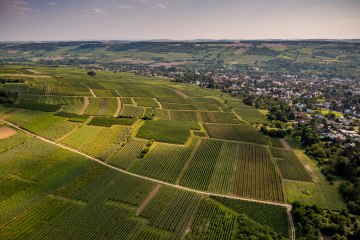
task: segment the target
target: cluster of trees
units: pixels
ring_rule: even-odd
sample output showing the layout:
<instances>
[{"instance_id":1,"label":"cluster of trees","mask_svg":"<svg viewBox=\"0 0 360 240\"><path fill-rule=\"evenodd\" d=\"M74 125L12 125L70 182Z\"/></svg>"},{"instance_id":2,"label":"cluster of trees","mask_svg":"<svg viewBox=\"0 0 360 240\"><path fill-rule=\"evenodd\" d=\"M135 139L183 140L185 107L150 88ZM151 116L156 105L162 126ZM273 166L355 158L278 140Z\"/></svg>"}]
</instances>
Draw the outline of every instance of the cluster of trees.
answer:
<instances>
[{"instance_id":1,"label":"cluster of trees","mask_svg":"<svg viewBox=\"0 0 360 240\"><path fill-rule=\"evenodd\" d=\"M203 74L190 71L187 72L183 74L185 75L179 76L177 76L174 81L177 82L189 83L198 82L196 81L200 82L200 86L206 87L209 88L214 88L215 86L214 80L209 76Z\"/></svg>"},{"instance_id":2,"label":"cluster of trees","mask_svg":"<svg viewBox=\"0 0 360 240\"><path fill-rule=\"evenodd\" d=\"M0 82L1 84L10 83L23 83L26 82L22 79L14 79L0 78Z\"/></svg>"},{"instance_id":3,"label":"cluster of trees","mask_svg":"<svg viewBox=\"0 0 360 240\"><path fill-rule=\"evenodd\" d=\"M345 240L360 239L360 223L358 219L354 216L350 216L346 209L339 212L334 211L325 209L315 205L313 206L308 206L302 205L295 201L292 205L292 214L295 224L296 231L296 235L297 239L302 240L318 240L321 235L325 235L330 236L332 240Z\"/></svg>"},{"instance_id":4,"label":"cluster of trees","mask_svg":"<svg viewBox=\"0 0 360 240\"><path fill-rule=\"evenodd\" d=\"M245 215L241 213L237 219L237 224L238 226L235 239L238 240L258 239L269 240L279 240L283 239L283 237L270 228L266 226L260 224L250 219Z\"/></svg>"},{"instance_id":5,"label":"cluster of trees","mask_svg":"<svg viewBox=\"0 0 360 240\"><path fill-rule=\"evenodd\" d=\"M3 103L7 103L11 104L15 103L18 99L19 98L19 94L15 92L6 91L0 90L0 104Z\"/></svg>"},{"instance_id":6,"label":"cluster of trees","mask_svg":"<svg viewBox=\"0 0 360 240\"><path fill-rule=\"evenodd\" d=\"M248 105L252 106L259 109L266 109L270 111L267 115L267 116L270 121L274 121L274 120L283 122L287 122L289 120L295 120L296 116L293 110L289 105L289 104L282 99L280 98L274 98L267 96L263 96L249 95L243 98L243 102Z\"/></svg>"},{"instance_id":7,"label":"cluster of trees","mask_svg":"<svg viewBox=\"0 0 360 240\"><path fill-rule=\"evenodd\" d=\"M96 76L96 72L92 70L87 72L88 76Z\"/></svg>"},{"instance_id":8,"label":"cluster of trees","mask_svg":"<svg viewBox=\"0 0 360 240\"><path fill-rule=\"evenodd\" d=\"M343 180L343 182L340 186L340 192L346 201L350 212L357 214L360 214L360 145L350 146L346 148L335 140L326 139L326 138L321 139L313 126L299 126L293 131L293 137L298 138L301 142L302 146L305 147L306 154L312 157L320 166L324 175L325 175L330 182L338 178Z\"/></svg>"},{"instance_id":9,"label":"cluster of trees","mask_svg":"<svg viewBox=\"0 0 360 240\"><path fill-rule=\"evenodd\" d=\"M283 138L287 135L289 131L287 129L271 128L267 128L267 127L263 125L260 129L260 131L266 135L271 136L269 137Z\"/></svg>"},{"instance_id":10,"label":"cluster of trees","mask_svg":"<svg viewBox=\"0 0 360 240\"><path fill-rule=\"evenodd\" d=\"M302 76L306 72L307 76L317 75L318 76L330 78L348 78L355 79L359 77L359 71L353 71L358 69L359 62L347 61L349 62L336 62L328 63L324 64L317 61L311 62L298 62L294 60L276 58L262 63L261 67L265 72L272 73L279 72L283 74L294 74Z\"/></svg>"}]
</instances>

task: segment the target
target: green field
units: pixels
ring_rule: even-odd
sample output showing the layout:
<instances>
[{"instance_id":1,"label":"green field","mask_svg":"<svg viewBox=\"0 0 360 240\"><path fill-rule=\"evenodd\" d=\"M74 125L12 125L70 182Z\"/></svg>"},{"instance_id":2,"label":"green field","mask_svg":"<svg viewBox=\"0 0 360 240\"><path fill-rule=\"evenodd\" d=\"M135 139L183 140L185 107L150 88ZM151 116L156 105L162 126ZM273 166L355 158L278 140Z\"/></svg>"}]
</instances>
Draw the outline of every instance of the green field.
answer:
<instances>
[{"instance_id":1,"label":"green field","mask_svg":"<svg viewBox=\"0 0 360 240\"><path fill-rule=\"evenodd\" d=\"M243 234L249 234L246 229L253 229L253 240L265 235L277 239L289 239L289 224L286 213L286 204L296 201L308 204L314 203L337 210L345 206L335 186L329 185L315 163L298 150L286 149L280 140L263 135L254 123L266 121L266 117L255 109L226 94L192 85L172 82L165 78L150 78L129 73L108 71L98 71L95 77L88 76L86 70L55 67L0 66L0 76L14 77L14 73L23 76L24 82L20 84L1 84L0 89L15 90L21 93L18 102L8 105L0 105L0 118L17 126L12 127L0 120L0 239L235 239ZM13 130L15 135L1 137L4 126ZM39 137L31 136L22 130L31 132Z\"/></svg>"},{"instance_id":2,"label":"green field","mask_svg":"<svg viewBox=\"0 0 360 240\"><path fill-rule=\"evenodd\" d=\"M2 183L0 187L0 209L3 214L0 217L0 239L97 239L101 238L114 239L122 238L147 239L151 236L163 239L178 239L184 237L191 239L195 236L206 236L217 239L239 234L241 230L236 227L236 220L253 227L264 228L260 222L247 220L246 211L231 210L220 204L212 202L208 197L194 193L156 184L146 180L124 174L92 162L84 157L77 154L37 139L33 139L0 154L0 179ZM282 233L278 229L274 228L266 230L276 236ZM204 219L210 227L202 228ZM153 197L145 204L146 200L149 196ZM274 221L279 219L268 217ZM22 156L27 155L26 161Z\"/></svg>"},{"instance_id":3,"label":"green field","mask_svg":"<svg viewBox=\"0 0 360 240\"><path fill-rule=\"evenodd\" d=\"M145 123L140 129L137 135L137 137L149 139L153 139L157 141L182 144L185 143L190 136L190 130L200 130L199 125L195 122L186 122L172 121L159 120L155 121L145 121Z\"/></svg>"}]
</instances>

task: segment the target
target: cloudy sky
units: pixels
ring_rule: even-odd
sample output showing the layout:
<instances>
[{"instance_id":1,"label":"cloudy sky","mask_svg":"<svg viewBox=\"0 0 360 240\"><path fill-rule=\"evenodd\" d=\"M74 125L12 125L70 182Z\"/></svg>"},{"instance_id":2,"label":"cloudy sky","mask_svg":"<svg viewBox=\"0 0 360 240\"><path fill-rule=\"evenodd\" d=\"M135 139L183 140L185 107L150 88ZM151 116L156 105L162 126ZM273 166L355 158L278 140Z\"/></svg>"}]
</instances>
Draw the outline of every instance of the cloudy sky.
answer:
<instances>
[{"instance_id":1,"label":"cloudy sky","mask_svg":"<svg viewBox=\"0 0 360 240\"><path fill-rule=\"evenodd\" d=\"M339 38L343 39L360 38L360 0L0 0L0 41L15 40L43 40L93 40L122 39L129 40L152 39L279 39Z\"/></svg>"}]
</instances>

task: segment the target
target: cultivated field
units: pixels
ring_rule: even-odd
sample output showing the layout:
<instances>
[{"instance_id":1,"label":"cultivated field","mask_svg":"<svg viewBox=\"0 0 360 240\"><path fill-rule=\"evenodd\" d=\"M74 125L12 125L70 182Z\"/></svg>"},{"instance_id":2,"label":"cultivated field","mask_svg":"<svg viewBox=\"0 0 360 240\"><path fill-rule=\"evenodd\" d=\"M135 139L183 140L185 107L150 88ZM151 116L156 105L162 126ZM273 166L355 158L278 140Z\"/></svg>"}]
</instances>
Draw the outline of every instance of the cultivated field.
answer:
<instances>
[{"instance_id":1,"label":"cultivated field","mask_svg":"<svg viewBox=\"0 0 360 240\"><path fill-rule=\"evenodd\" d=\"M288 238L290 225L286 214L289 201L314 202L334 208L342 201L332 187L325 184L325 180L315 165L299 151L284 146L283 139L270 138L261 133L253 123L266 122L266 118L260 112L225 94L196 86L175 83L163 78L149 78L128 73L116 73L108 71L98 71L94 77L87 76L86 70L60 68L1 66L0 73L9 78L22 78L23 82L0 84L0 89L20 92L18 103L0 105L0 119L7 121L0 124L0 239L231 239L242 231L241 226L251 226L256 232L267 231L276 239ZM324 195L314 193L324 186Z\"/></svg>"}]
</instances>

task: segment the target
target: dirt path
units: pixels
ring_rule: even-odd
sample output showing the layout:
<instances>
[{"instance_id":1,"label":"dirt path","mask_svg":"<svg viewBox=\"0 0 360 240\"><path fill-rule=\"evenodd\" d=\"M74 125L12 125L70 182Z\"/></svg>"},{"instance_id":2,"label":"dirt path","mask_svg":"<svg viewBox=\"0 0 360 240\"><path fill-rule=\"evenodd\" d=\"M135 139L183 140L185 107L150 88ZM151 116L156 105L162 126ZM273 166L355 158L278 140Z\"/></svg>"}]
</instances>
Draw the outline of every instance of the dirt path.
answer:
<instances>
[{"instance_id":1,"label":"dirt path","mask_svg":"<svg viewBox=\"0 0 360 240\"><path fill-rule=\"evenodd\" d=\"M282 138L280 140L283 145L286 149L292 149L288 142L287 143L286 139Z\"/></svg>"},{"instance_id":2,"label":"dirt path","mask_svg":"<svg viewBox=\"0 0 360 240\"><path fill-rule=\"evenodd\" d=\"M185 164L179 175L179 177L177 179L175 184L179 184L178 185L182 182L181 181L185 175L189 167L191 162L195 155L202 141L202 139L199 139L190 155Z\"/></svg>"},{"instance_id":3,"label":"dirt path","mask_svg":"<svg viewBox=\"0 0 360 240\"><path fill-rule=\"evenodd\" d=\"M202 201L198 201L197 206L193 209L196 209L192 214L187 224L187 226L183 234L180 239L182 240L185 239L186 235L191 231L194 220L195 220L196 214L199 208Z\"/></svg>"},{"instance_id":4,"label":"dirt path","mask_svg":"<svg viewBox=\"0 0 360 240\"><path fill-rule=\"evenodd\" d=\"M83 83L80 83L83 85L88 88L88 89L94 98L95 96L96 98L95 92L94 94L93 90Z\"/></svg>"},{"instance_id":5,"label":"dirt path","mask_svg":"<svg viewBox=\"0 0 360 240\"><path fill-rule=\"evenodd\" d=\"M296 234L293 218L291 213L292 207L291 205L288 205L287 210L288 219L290 224L291 233L290 234L290 238L291 240L295 240L296 238Z\"/></svg>"},{"instance_id":6,"label":"dirt path","mask_svg":"<svg viewBox=\"0 0 360 240\"><path fill-rule=\"evenodd\" d=\"M253 199L241 197L229 195L215 193L199 190L193 189L191 188L170 183L144 176L133 173L116 167L108 164L99 159L95 158L74 148L52 141L43 137L30 132L12 123L5 120L0 119L0 120L9 125L21 131L37 138L41 140L76 153L96 162L100 164L108 167L115 170L129 175L147 180L165 185L176 188L182 190L189 191L203 195L210 195L228 198L241 200L255 202L268 204L281 206L284 207L288 207L292 205L284 203L275 202L262 200Z\"/></svg>"},{"instance_id":7,"label":"dirt path","mask_svg":"<svg viewBox=\"0 0 360 240\"><path fill-rule=\"evenodd\" d=\"M156 196L160 189L162 185L159 182L155 187L150 193L144 201L138 208L136 212L136 216L139 216L145 208L155 196Z\"/></svg>"},{"instance_id":8,"label":"dirt path","mask_svg":"<svg viewBox=\"0 0 360 240\"><path fill-rule=\"evenodd\" d=\"M124 174L139 178L160 184L172 187L177 189L191 192L202 195L208 196L212 195L213 196L222 197L239 200L260 203L274 205L285 207L287 210L289 220L291 228L291 239L295 240L295 230L293 221L291 213L291 205L284 203L260 200L241 197L223 194L214 193L205 191L198 190L183 186L178 185L144 176L133 173L116 167L108 164L99 159L95 158L74 148L55 142L40 136L32 133L24 129L19 126L5 120L0 119L3 122L9 125L18 130L28 134L28 135L33 136L43 141L73 152L83 156L102 165Z\"/></svg>"},{"instance_id":9,"label":"dirt path","mask_svg":"<svg viewBox=\"0 0 360 240\"><path fill-rule=\"evenodd\" d=\"M84 115L87 109L90 104L90 102L88 97L84 97L84 104L82 109L80 110L79 115Z\"/></svg>"},{"instance_id":10,"label":"dirt path","mask_svg":"<svg viewBox=\"0 0 360 240\"><path fill-rule=\"evenodd\" d=\"M31 69L26 69L26 70L35 74L41 74L41 73L35 70Z\"/></svg>"},{"instance_id":11,"label":"dirt path","mask_svg":"<svg viewBox=\"0 0 360 240\"><path fill-rule=\"evenodd\" d=\"M153 98L157 103L160 109L163 109L163 107L159 101L155 98Z\"/></svg>"},{"instance_id":12,"label":"dirt path","mask_svg":"<svg viewBox=\"0 0 360 240\"><path fill-rule=\"evenodd\" d=\"M183 92L179 90L175 90L173 89L177 94L186 99L189 98L191 98Z\"/></svg>"},{"instance_id":13,"label":"dirt path","mask_svg":"<svg viewBox=\"0 0 360 240\"><path fill-rule=\"evenodd\" d=\"M116 97L117 101L117 109L113 116L114 117L118 117L120 115L121 109L121 102L120 97Z\"/></svg>"},{"instance_id":14,"label":"dirt path","mask_svg":"<svg viewBox=\"0 0 360 240\"><path fill-rule=\"evenodd\" d=\"M121 97L122 97L120 93L119 93L117 89L115 90L117 94Z\"/></svg>"}]
</instances>

